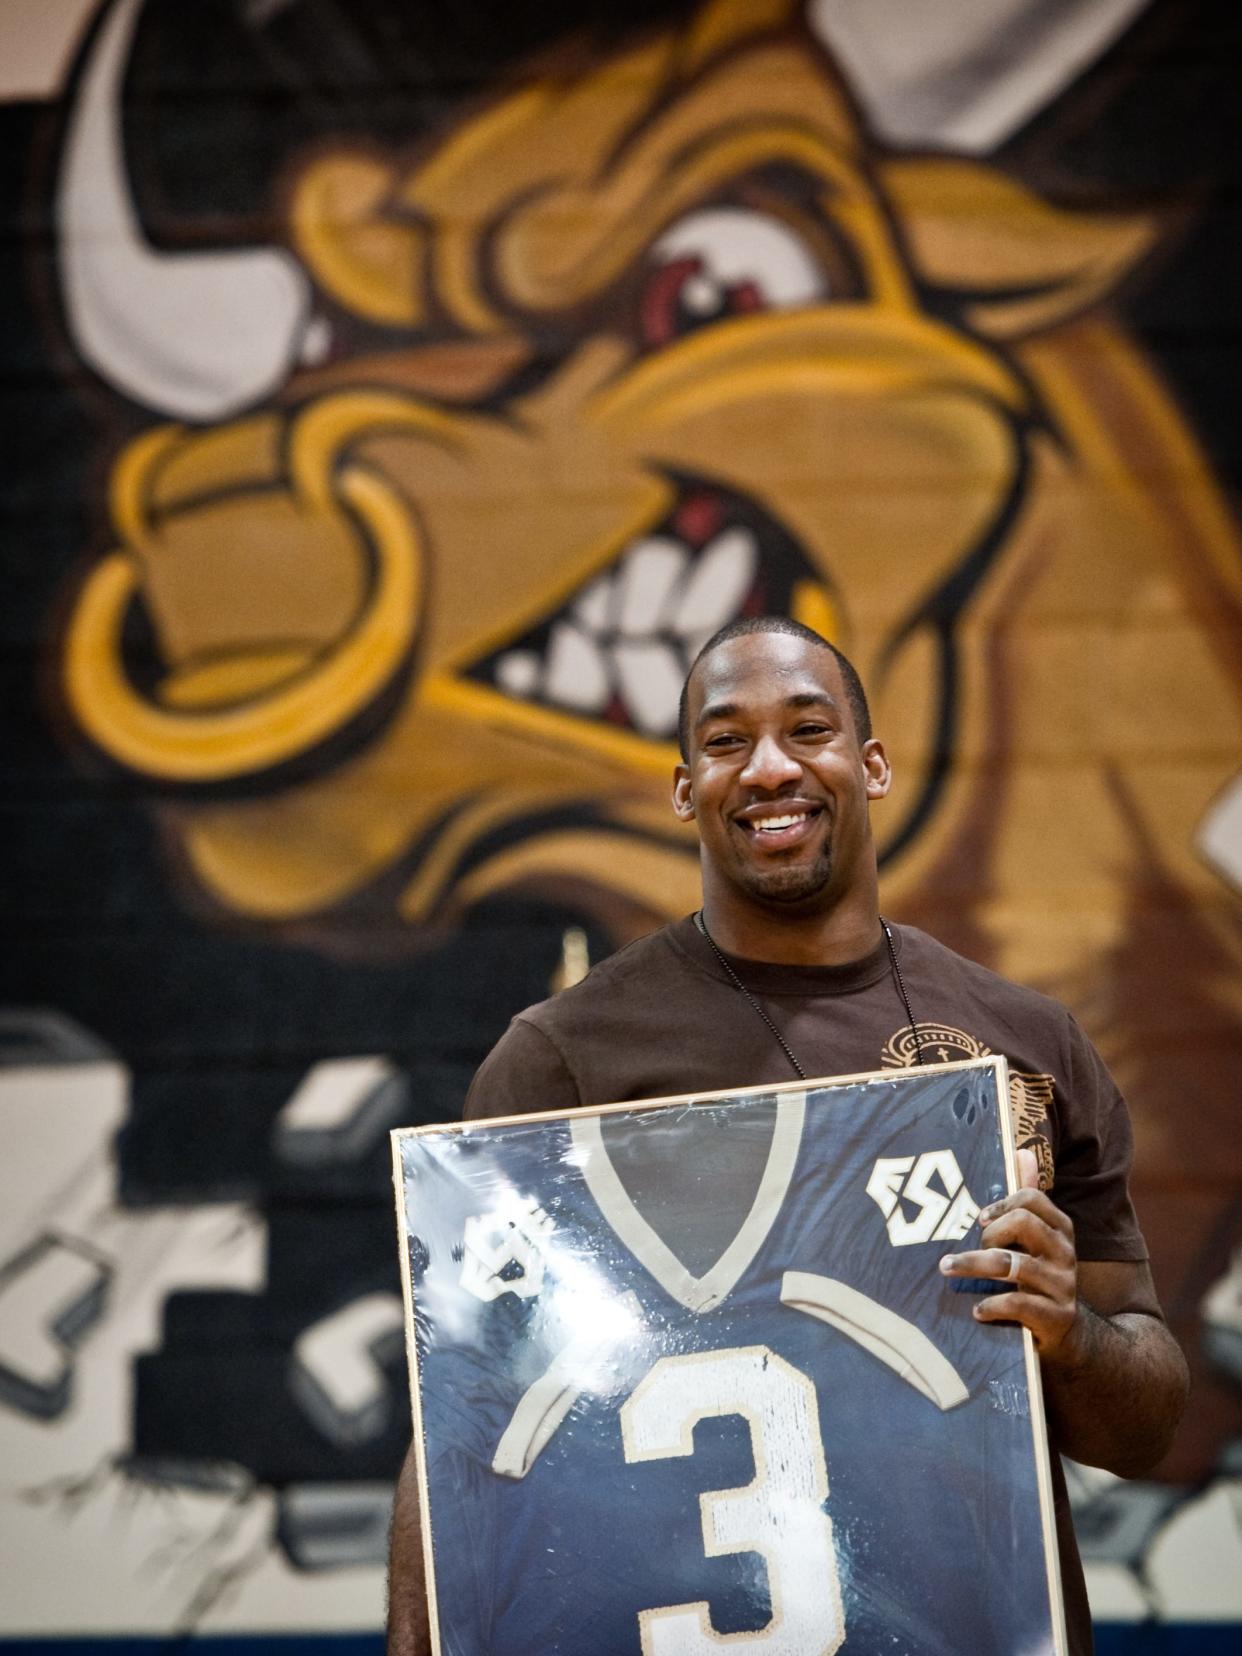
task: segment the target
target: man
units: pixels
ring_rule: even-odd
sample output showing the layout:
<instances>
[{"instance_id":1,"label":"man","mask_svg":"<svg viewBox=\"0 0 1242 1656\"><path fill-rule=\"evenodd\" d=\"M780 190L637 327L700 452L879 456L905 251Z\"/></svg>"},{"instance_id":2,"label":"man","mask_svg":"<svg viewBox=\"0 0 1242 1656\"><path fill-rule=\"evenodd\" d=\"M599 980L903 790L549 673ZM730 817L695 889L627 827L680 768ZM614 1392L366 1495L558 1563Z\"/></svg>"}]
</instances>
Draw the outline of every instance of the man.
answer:
<instances>
[{"instance_id":1,"label":"man","mask_svg":"<svg viewBox=\"0 0 1242 1656\"><path fill-rule=\"evenodd\" d=\"M1020 1190L982 1211L980 1245L941 1261L946 1275L1004 1280L1009 1288L978 1301L980 1322L1017 1321L1032 1330L1056 1447L1078 1460L1130 1476L1145 1470L1164 1454L1185 1401L1188 1371L1161 1315L1126 1186L1131 1138L1125 1108L1098 1057L1064 1009L963 959L912 928L890 927L881 919L869 806L890 790L890 767L882 744L872 736L865 695L851 664L820 636L784 617L734 622L707 642L689 673L682 700L682 762L675 770L673 811L697 826L701 847L703 910L609 957L581 984L517 1018L475 1077L466 1115L501 1115L878 1069L883 1064L1001 1052L1009 1059L1021 1109ZM394 1517L389 1652L402 1656L428 1649L413 1468L406 1462ZM1057 1513L1071 1651L1090 1650L1089 1615L1058 1462Z\"/></svg>"}]
</instances>

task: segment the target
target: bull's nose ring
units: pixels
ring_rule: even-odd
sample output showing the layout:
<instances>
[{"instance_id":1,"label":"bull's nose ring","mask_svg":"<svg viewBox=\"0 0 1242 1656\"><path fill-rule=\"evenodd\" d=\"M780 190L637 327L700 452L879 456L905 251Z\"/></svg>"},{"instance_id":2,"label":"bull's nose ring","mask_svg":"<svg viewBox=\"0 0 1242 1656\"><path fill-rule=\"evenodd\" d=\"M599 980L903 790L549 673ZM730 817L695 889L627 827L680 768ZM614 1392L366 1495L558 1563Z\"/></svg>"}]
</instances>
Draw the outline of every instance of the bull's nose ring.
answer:
<instances>
[{"instance_id":1,"label":"bull's nose ring","mask_svg":"<svg viewBox=\"0 0 1242 1656\"><path fill-rule=\"evenodd\" d=\"M289 762L341 730L375 703L410 659L420 612L423 584L423 549L419 532L403 502L381 475L353 462L337 478L341 501L364 537L375 567L370 600L349 633L300 672L265 693L219 709L169 710L140 694L125 670L121 641L126 617L141 588L138 563L124 548L111 553L89 574L79 594L65 638L63 680L68 707L81 729L111 758L133 770L174 784L211 784L253 775Z\"/></svg>"}]
</instances>

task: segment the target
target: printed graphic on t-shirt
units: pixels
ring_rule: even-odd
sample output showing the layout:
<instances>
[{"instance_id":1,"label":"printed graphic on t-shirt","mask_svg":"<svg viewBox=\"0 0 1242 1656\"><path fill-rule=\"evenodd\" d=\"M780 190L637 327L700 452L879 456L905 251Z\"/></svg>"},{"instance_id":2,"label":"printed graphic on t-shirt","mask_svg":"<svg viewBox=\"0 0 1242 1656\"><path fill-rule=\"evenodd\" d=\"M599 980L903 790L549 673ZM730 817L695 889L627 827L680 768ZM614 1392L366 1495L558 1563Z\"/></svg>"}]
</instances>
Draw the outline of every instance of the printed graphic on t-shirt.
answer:
<instances>
[{"instance_id":1,"label":"printed graphic on t-shirt","mask_svg":"<svg viewBox=\"0 0 1242 1656\"><path fill-rule=\"evenodd\" d=\"M1054 1084L1051 1074L1024 1072L1013 1067L1011 1059L1009 1070L1010 1103L1016 1149L1030 1149L1037 1158L1039 1187L1046 1191L1053 1189L1055 1174L1050 1128ZM991 1047L963 1030L938 1022L919 1022L916 1026L902 1025L886 1042L880 1055L883 1068L915 1066L919 1047L933 1062L944 1063L995 1056ZM915 1028L919 1038L916 1046Z\"/></svg>"}]
</instances>

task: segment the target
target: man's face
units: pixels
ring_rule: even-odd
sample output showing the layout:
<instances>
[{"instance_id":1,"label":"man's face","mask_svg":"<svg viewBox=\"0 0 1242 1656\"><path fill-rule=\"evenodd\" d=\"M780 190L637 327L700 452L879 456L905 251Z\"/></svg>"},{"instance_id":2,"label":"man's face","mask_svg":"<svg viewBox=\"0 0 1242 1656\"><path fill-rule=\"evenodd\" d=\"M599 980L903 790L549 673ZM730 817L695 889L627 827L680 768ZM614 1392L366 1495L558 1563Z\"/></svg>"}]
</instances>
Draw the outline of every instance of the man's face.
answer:
<instances>
[{"instance_id":1,"label":"man's face","mask_svg":"<svg viewBox=\"0 0 1242 1656\"><path fill-rule=\"evenodd\" d=\"M874 885L875 863L868 818L869 802L888 793L889 766L878 741L860 744L838 662L830 652L806 640L778 633L754 633L731 640L715 649L696 669L689 688L689 762L677 767L673 806L682 821L695 820L701 841L705 894L710 898L741 898L769 911L801 912L835 905L841 898Z\"/></svg>"}]
</instances>

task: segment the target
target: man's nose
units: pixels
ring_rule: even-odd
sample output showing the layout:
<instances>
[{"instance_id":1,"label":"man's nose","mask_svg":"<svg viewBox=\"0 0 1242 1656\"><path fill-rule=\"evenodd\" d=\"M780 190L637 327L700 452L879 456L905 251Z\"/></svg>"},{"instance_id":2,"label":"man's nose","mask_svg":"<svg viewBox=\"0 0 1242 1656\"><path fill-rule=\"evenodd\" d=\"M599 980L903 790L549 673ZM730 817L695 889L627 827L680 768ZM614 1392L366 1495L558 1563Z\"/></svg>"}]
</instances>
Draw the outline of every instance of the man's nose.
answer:
<instances>
[{"instance_id":1,"label":"man's nose","mask_svg":"<svg viewBox=\"0 0 1242 1656\"><path fill-rule=\"evenodd\" d=\"M772 790L798 780L801 775L801 767L776 738L765 734L755 743L741 776L741 781L745 784Z\"/></svg>"}]
</instances>

